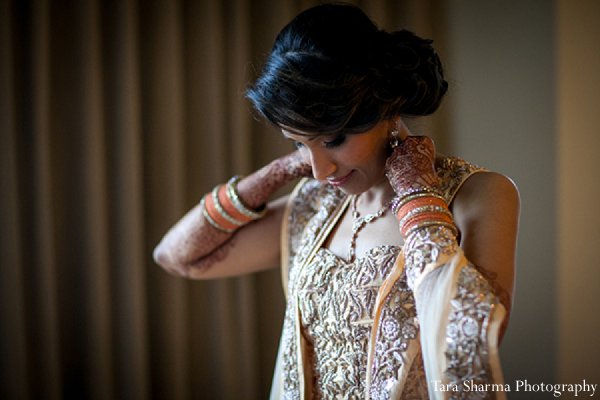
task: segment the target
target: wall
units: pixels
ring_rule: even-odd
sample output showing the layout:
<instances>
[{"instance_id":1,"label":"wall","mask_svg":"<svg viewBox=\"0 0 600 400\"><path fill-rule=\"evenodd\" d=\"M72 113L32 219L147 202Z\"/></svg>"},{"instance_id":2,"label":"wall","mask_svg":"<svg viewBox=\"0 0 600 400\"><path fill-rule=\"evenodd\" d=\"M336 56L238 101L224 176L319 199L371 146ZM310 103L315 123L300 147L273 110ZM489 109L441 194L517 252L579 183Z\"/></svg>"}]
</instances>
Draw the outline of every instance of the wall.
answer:
<instances>
[{"instance_id":1,"label":"wall","mask_svg":"<svg viewBox=\"0 0 600 400\"><path fill-rule=\"evenodd\" d=\"M600 103L600 52L598 48L600 29L596 22L600 16L600 3L595 1L459 1L438 2L436 41L440 42L451 83L451 92L436 126L443 134L447 151L461 156L512 177L520 188L522 204L518 254L516 294L510 328L501 349L506 381L514 386L517 379L532 383L600 383L600 321L596 299L600 289L600 273L596 264L600 242L600 212L596 209L600 192L600 176L594 162L600 148L600 140L595 130L600 122L598 107ZM510 393L510 399L549 398L547 392Z\"/></svg>"},{"instance_id":2,"label":"wall","mask_svg":"<svg viewBox=\"0 0 600 400\"><path fill-rule=\"evenodd\" d=\"M558 181L558 248L559 256L558 281L558 354L557 371L559 382L576 382L585 378L587 382L600 383L600 321L597 298L600 291L600 275L597 262L600 246L600 213L597 208L600 195L600 176L598 172L596 159L600 148L600 137L597 131L600 121L600 80L598 76L600 69L600 27L597 22L600 17L600 3L592 0L576 1L558 0L557 5L556 43L557 47L557 87Z\"/></svg>"},{"instance_id":3,"label":"wall","mask_svg":"<svg viewBox=\"0 0 600 400\"><path fill-rule=\"evenodd\" d=\"M553 27L554 12L552 2L528 1L451 1L445 3L443 43L451 89L446 110L447 132L450 152L512 177L519 188L522 202L517 263L516 289L510 327L501 347L501 352L506 382L513 384L518 379L526 379L530 382L556 382L556 301L557 255L555 244L557 228L555 195L556 191L557 133L555 106ZM511 398L535 398L536 393L512 393Z\"/></svg>"}]
</instances>

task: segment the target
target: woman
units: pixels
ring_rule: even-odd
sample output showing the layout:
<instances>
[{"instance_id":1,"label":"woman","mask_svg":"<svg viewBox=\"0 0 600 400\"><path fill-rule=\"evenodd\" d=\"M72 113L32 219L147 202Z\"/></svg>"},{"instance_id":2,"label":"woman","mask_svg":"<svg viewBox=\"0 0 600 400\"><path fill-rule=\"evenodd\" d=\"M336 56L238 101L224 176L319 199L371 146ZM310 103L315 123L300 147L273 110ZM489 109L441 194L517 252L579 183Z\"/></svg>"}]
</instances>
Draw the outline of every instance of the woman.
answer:
<instances>
[{"instance_id":1,"label":"woman","mask_svg":"<svg viewBox=\"0 0 600 400\"><path fill-rule=\"evenodd\" d=\"M271 398L365 398L382 399L503 397L502 375L497 356L497 341L507 323L512 293L519 202L517 190L508 178L482 169L457 158L437 155L429 138L412 136L404 122L406 118L434 113L447 89L438 57L429 42L407 31L381 32L357 7L337 4L316 6L301 13L280 32L261 76L247 94L259 112L295 144L298 150L275 161L243 179L235 178L213 190L168 232L154 252L155 260L170 272L191 278L206 279L244 274L275 265L281 259L287 305ZM303 178L290 195L271 201L271 194L293 179Z\"/></svg>"}]
</instances>

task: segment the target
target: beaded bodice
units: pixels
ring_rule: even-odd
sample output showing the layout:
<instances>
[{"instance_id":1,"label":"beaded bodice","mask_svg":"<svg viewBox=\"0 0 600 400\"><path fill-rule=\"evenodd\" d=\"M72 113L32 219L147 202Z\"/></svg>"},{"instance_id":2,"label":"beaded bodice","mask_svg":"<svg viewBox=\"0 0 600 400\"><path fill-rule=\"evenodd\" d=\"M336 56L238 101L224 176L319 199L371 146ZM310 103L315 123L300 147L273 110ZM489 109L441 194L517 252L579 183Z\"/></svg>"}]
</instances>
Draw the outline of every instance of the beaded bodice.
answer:
<instances>
[{"instance_id":1,"label":"beaded bodice","mask_svg":"<svg viewBox=\"0 0 600 400\"><path fill-rule=\"evenodd\" d=\"M385 304L380 315L374 315L378 292L392 268L401 248L394 246L379 246L371 249L350 264L323 247L314 250L313 242L320 234L344 195L333 187L308 180L297 190L290 204L289 225L289 275L286 281L290 295L282 339L284 376L283 381L284 398L297 399L298 382L297 343L293 338L292 331L300 332L306 357L303 366L307 390L311 390L313 398L348 399L365 398L367 355L375 334L377 338L373 366L370 397L386 399L387 385L403 379L402 399L427 399L427 387L421 354L418 350L419 330L413 294L408 287L404 271L385 298ZM444 185L444 194L449 201L467 176L479 169L455 157L438 160L438 173ZM298 331L294 326L293 309L299 310ZM380 322L377 331L373 332L374 317ZM397 373L402 370L402 378Z\"/></svg>"},{"instance_id":2,"label":"beaded bodice","mask_svg":"<svg viewBox=\"0 0 600 400\"><path fill-rule=\"evenodd\" d=\"M298 281L298 295L302 326L302 331L310 344L314 371L314 398L340 398L348 399L363 397L366 373L367 347L373 323L373 312L378 289L389 272L400 249L392 246L380 246L372 249L352 263L342 260L325 248L321 248L315 255L313 261L305 268ZM404 332L407 337L415 337L417 332L412 297L408 292L405 299L407 312L404 319L405 325L401 326L397 323L390 329Z\"/></svg>"}]
</instances>

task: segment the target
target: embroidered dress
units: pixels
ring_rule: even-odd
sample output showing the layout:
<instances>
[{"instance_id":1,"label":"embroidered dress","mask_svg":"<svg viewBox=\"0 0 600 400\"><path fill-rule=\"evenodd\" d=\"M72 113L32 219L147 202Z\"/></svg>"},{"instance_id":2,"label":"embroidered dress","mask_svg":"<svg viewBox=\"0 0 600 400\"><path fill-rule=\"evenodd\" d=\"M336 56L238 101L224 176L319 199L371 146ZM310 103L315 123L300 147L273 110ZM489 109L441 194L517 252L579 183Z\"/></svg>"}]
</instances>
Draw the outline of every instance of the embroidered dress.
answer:
<instances>
[{"instance_id":1,"label":"embroidered dress","mask_svg":"<svg viewBox=\"0 0 600 400\"><path fill-rule=\"evenodd\" d=\"M342 260L325 248L320 248L298 279L297 287L302 333L309 344L309 357L312 361L314 376L313 397L329 399L339 398L354 399L363 397L365 389L368 344L373 324L373 314L378 290L385 278L391 271L400 248L389 246L380 246L372 249L364 256L351 263ZM388 340L397 343L396 350L399 356L408 346L408 342L417 338L418 330L414 300L405 280L401 278L395 303L403 305L383 321L383 329ZM427 389L422 370L422 364L415 367L416 379L412 381L412 391L420 395L412 398L426 398Z\"/></svg>"},{"instance_id":2,"label":"embroidered dress","mask_svg":"<svg viewBox=\"0 0 600 400\"><path fill-rule=\"evenodd\" d=\"M504 315L486 280L467 262L456 242L444 229L426 229L410 237L411 243L405 243L402 250L398 247L385 245L373 248L352 263L342 260L321 245L348 205L349 197L334 187L311 180L302 180L290 198L284 221L282 240L282 278L288 301L271 395L271 399L358 399L494 398L495 393L439 391L441 385L462 387L465 379L477 384L502 382L495 346L498 324ZM448 204L467 177L481 169L458 158L446 157L436 160L436 170L442 181L442 190ZM447 293L438 296L440 289Z\"/></svg>"}]
</instances>

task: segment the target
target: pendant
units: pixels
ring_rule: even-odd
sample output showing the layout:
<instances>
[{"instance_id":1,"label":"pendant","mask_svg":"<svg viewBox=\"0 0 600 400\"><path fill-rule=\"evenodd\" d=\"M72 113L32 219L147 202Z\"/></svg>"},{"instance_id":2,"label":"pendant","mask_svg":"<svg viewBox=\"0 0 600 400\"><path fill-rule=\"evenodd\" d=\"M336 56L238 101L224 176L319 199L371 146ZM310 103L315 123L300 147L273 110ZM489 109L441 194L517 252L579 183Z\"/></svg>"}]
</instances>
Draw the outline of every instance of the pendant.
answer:
<instances>
[{"instance_id":1,"label":"pendant","mask_svg":"<svg viewBox=\"0 0 600 400\"><path fill-rule=\"evenodd\" d=\"M389 203L375 213L371 214L361 217L356 205L358 197L359 196L355 196L352 200L352 215L353 219L352 228L352 233L348 258L350 262L354 262L356 253L356 241L359 233L366 225L383 216L386 212L389 207Z\"/></svg>"}]
</instances>

